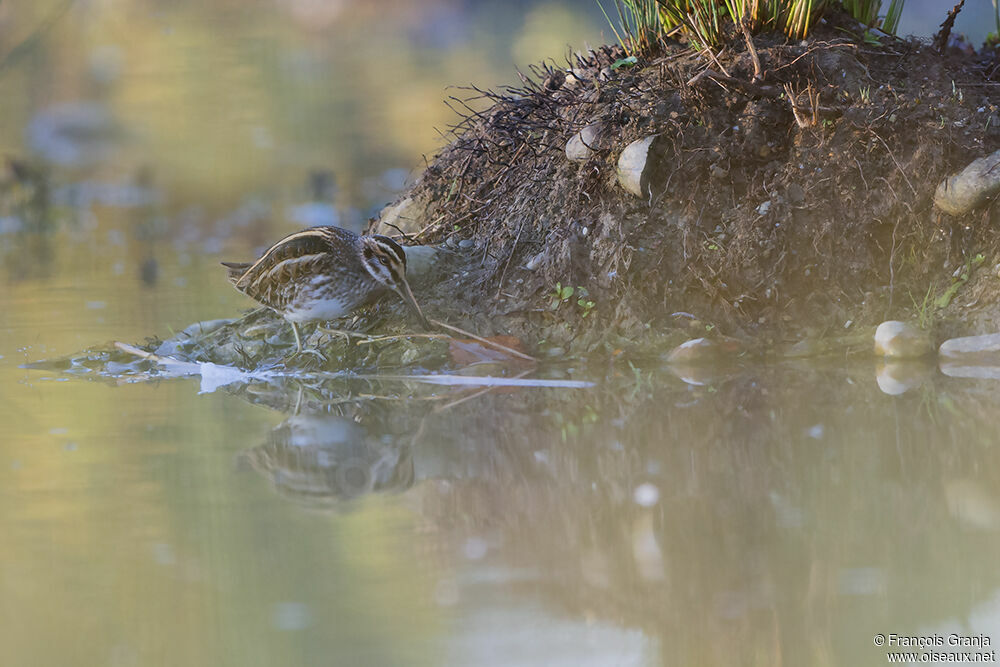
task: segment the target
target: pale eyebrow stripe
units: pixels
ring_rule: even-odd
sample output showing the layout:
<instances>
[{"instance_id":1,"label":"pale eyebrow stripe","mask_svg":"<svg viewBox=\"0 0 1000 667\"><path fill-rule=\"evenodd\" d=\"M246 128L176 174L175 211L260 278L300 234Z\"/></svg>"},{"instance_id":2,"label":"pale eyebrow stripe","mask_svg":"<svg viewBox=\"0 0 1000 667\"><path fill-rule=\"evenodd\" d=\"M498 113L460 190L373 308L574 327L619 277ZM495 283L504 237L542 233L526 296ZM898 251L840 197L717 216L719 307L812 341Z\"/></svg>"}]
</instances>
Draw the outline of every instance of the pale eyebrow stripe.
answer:
<instances>
[{"instance_id":1,"label":"pale eyebrow stripe","mask_svg":"<svg viewBox=\"0 0 1000 667\"><path fill-rule=\"evenodd\" d=\"M396 246L381 242L378 245L379 248L384 250L387 254L392 256L405 266L406 260L405 252L401 246Z\"/></svg>"}]
</instances>

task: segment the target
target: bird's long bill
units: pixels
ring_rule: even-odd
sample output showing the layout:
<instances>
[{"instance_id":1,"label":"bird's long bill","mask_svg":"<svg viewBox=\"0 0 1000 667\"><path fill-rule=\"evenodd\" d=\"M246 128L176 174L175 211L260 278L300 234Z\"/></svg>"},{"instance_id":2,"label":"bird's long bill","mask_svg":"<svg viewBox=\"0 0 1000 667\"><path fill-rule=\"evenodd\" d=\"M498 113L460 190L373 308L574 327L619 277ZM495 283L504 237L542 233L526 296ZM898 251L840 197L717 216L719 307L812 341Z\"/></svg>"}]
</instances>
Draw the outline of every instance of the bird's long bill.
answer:
<instances>
[{"instance_id":1,"label":"bird's long bill","mask_svg":"<svg viewBox=\"0 0 1000 667\"><path fill-rule=\"evenodd\" d=\"M430 326L414 296L408 282L404 279L401 287L397 287L396 291L403 299L406 303L415 313L419 318L422 324L426 327Z\"/></svg>"}]
</instances>

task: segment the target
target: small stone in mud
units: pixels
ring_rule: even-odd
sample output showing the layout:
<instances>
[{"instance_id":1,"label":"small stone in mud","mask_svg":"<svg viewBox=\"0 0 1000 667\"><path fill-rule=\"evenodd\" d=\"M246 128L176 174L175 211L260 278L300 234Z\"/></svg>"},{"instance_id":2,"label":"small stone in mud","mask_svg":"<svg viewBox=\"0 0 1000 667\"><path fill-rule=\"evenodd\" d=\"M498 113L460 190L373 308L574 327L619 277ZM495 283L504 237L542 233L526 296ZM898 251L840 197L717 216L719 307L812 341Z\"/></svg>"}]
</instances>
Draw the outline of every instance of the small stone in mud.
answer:
<instances>
[{"instance_id":1,"label":"small stone in mud","mask_svg":"<svg viewBox=\"0 0 1000 667\"><path fill-rule=\"evenodd\" d=\"M416 245L418 246L405 246L403 247L407 262L406 271L408 279L419 278L430 274L437 264L439 257L437 249L431 246Z\"/></svg>"},{"instance_id":2,"label":"small stone in mud","mask_svg":"<svg viewBox=\"0 0 1000 667\"><path fill-rule=\"evenodd\" d=\"M374 230L376 233L387 234L397 233L399 228L408 233L416 233L425 223L430 200L425 194L416 196L408 196L395 203L384 208L380 215L380 221Z\"/></svg>"},{"instance_id":3,"label":"small stone in mud","mask_svg":"<svg viewBox=\"0 0 1000 667\"><path fill-rule=\"evenodd\" d=\"M996 151L990 155L973 161L965 169L941 182L935 192L934 203L939 209L951 215L961 215L978 207L1000 191L1000 151Z\"/></svg>"},{"instance_id":4,"label":"small stone in mud","mask_svg":"<svg viewBox=\"0 0 1000 667\"><path fill-rule=\"evenodd\" d=\"M647 167L649 150L656 136L650 136L631 143L622 151L618 161L617 172L619 183L629 192L638 197L645 197L648 191L648 180Z\"/></svg>"},{"instance_id":5,"label":"small stone in mud","mask_svg":"<svg viewBox=\"0 0 1000 667\"><path fill-rule=\"evenodd\" d=\"M464 239L458 242L458 247L461 249L469 249L475 246L474 242L470 239Z\"/></svg>"},{"instance_id":6,"label":"small stone in mud","mask_svg":"<svg viewBox=\"0 0 1000 667\"><path fill-rule=\"evenodd\" d=\"M528 260L524 267L526 270L533 271L537 270L541 265L545 258L546 254L545 250L535 255Z\"/></svg>"},{"instance_id":7,"label":"small stone in mud","mask_svg":"<svg viewBox=\"0 0 1000 667\"><path fill-rule=\"evenodd\" d=\"M603 123L594 123L585 127L570 138L565 147L565 152L568 159L572 161L585 161L594 155L596 149L600 149L604 148L602 135L604 127Z\"/></svg>"},{"instance_id":8,"label":"small stone in mud","mask_svg":"<svg viewBox=\"0 0 1000 667\"><path fill-rule=\"evenodd\" d=\"M929 354L934 349L927 333L912 325L901 321L885 321L877 327L874 338L874 350L877 355L895 358L917 358Z\"/></svg>"},{"instance_id":9,"label":"small stone in mud","mask_svg":"<svg viewBox=\"0 0 1000 667\"><path fill-rule=\"evenodd\" d=\"M975 355L1000 355L1000 334L988 334L984 335L954 338L944 341L939 348L939 356L950 359L969 357Z\"/></svg>"}]
</instances>

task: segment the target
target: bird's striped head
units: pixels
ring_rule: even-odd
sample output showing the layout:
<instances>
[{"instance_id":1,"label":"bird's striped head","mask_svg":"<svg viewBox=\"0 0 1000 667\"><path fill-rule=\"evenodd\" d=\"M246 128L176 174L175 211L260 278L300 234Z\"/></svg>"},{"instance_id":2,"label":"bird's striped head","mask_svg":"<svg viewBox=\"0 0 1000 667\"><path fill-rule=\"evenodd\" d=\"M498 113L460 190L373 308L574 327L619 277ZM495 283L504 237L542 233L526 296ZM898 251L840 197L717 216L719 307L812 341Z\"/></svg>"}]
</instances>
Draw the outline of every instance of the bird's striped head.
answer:
<instances>
[{"instance_id":1,"label":"bird's striped head","mask_svg":"<svg viewBox=\"0 0 1000 667\"><path fill-rule=\"evenodd\" d=\"M365 267L375 280L387 287L395 290L397 286L405 283L406 263L405 253L400 245L388 237L377 235L370 235L361 237L363 261Z\"/></svg>"},{"instance_id":2,"label":"bird's striped head","mask_svg":"<svg viewBox=\"0 0 1000 667\"><path fill-rule=\"evenodd\" d=\"M403 299L414 311L426 326L427 321L415 299L406 279L406 256L403 248L389 237L378 235L369 235L361 237L363 263L367 271L376 281L400 295Z\"/></svg>"}]
</instances>

